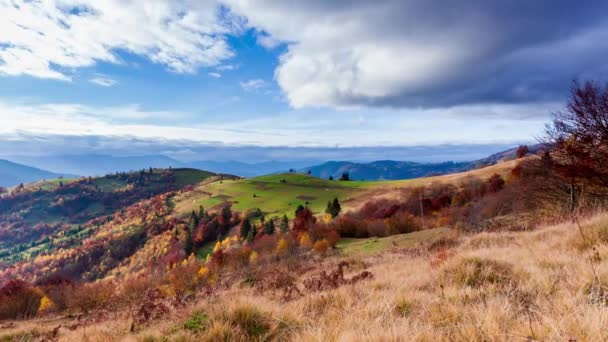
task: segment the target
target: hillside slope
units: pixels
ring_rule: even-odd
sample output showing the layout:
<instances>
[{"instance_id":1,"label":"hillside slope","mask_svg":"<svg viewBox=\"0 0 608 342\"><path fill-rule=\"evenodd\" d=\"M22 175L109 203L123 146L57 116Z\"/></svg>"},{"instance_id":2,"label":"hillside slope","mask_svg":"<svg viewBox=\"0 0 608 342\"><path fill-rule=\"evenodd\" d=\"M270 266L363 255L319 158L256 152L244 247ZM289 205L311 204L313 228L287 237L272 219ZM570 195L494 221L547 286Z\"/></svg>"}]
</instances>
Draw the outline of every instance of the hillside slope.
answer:
<instances>
[{"instance_id":1,"label":"hillside slope","mask_svg":"<svg viewBox=\"0 0 608 342\"><path fill-rule=\"evenodd\" d=\"M27 183L40 180L57 178L63 176L63 175L40 169L0 159L0 186L5 187L10 187L15 186L21 183ZM69 177L71 176L67 175L65 176Z\"/></svg>"},{"instance_id":2,"label":"hillside slope","mask_svg":"<svg viewBox=\"0 0 608 342\"><path fill-rule=\"evenodd\" d=\"M503 341L518 340L555 341L603 341L607 339L608 309L606 305L606 275L608 271L608 242L605 238L608 216L601 214L582 223L582 229L588 238L583 239L577 227L569 223L554 225L527 232L485 233L464 235L449 230L439 238L395 236L390 239L409 240L407 244L385 244L370 253L356 253L338 252L324 260L303 257L297 270L282 269L283 276L276 279L287 279L302 292L285 301L271 288L257 287L244 281L223 288L221 293L200 294L193 301L154 317L150 323L134 331L130 314L101 315L95 320L83 321L78 317L66 315L17 322L0 331L0 338L7 340L28 340L51 335L60 341L94 340L199 341L236 340L296 341L357 340L370 341ZM354 282L337 282L335 286L316 289L306 287L317 279L328 279L327 272L337 279L352 279L363 271L373 275L370 279ZM348 266L343 274L335 273L339 264ZM587 257L591 249L599 256L590 262ZM238 276L247 279L251 272Z\"/></svg>"},{"instance_id":3,"label":"hillside slope","mask_svg":"<svg viewBox=\"0 0 608 342\"><path fill-rule=\"evenodd\" d=\"M28 184L22 189L14 189L12 193L3 195L0 199L0 266L6 267L27 259L31 259L41 254L58 256L57 251L68 251L77 249L84 245L87 239L99 240L103 234L103 226L112 221L131 222L127 225L112 226L107 229L124 229L124 234L130 235L143 229L141 222L154 222L146 216L154 212L153 219L160 219L162 210L168 212L172 209L169 201L174 192L188 185L196 184L216 174L192 169L175 169L171 170L155 169L133 173L124 173L95 178L67 180L53 180ZM137 246L146 241L136 241ZM157 209L151 203L156 203Z\"/></svg>"},{"instance_id":4,"label":"hillside slope","mask_svg":"<svg viewBox=\"0 0 608 342\"><path fill-rule=\"evenodd\" d=\"M440 176L424 177L406 180L378 181L331 181L304 174L290 173L264 176L247 179L237 179L207 184L201 184L192 191L175 198L176 212L181 217L202 206L208 210L215 211L227 205L232 205L235 210L242 211L258 208L271 217L286 215L292 218L295 209L300 205L307 206L316 214L323 214L328 201L338 198L343 205L344 210L355 209L364 203L373 199L384 198L397 198L402 194L403 190L421 186L427 186L433 183L450 183L457 184L470 177L486 179L495 174L506 176L522 160L512 160L470 171ZM536 158L534 155L527 158Z\"/></svg>"}]
</instances>

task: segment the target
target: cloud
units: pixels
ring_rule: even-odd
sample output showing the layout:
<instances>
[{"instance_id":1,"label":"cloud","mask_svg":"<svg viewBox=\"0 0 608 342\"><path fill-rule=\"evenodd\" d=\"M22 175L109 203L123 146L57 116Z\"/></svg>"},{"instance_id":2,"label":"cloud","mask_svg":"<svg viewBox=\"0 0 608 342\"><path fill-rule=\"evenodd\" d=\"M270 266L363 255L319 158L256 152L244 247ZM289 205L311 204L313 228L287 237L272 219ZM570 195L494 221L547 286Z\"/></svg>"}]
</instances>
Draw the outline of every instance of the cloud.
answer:
<instances>
[{"instance_id":1,"label":"cloud","mask_svg":"<svg viewBox=\"0 0 608 342\"><path fill-rule=\"evenodd\" d=\"M225 65L220 65L214 68L217 70L220 71L232 71L238 69L238 65L230 64L223 64Z\"/></svg>"},{"instance_id":2,"label":"cloud","mask_svg":"<svg viewBox=\"0 0 608 342\"><path fill-rule=\"evenodd\" d=\"M240 82L240 85L243 90L248 91L256 91L262 88L266 87L266 83L264 80L260 79L252 79L246 81Z\"/></svg>"},{"instance_id":3,"label":"cloud","mask_svg":"<svg viewBox=\"0 0 608 342\"><path fill-rule=\"evenodd\" d=\"M493 102L511 103L554 100L562 97L573 77L605 75L608 69L605 57L608 53L608 1L585 1L585 5L577 6L566 0L522 1L469 1L449 2L421 0L337 1L312 0L306 1L267 1L225 0L231 10L246 18L248 26L265 33L260 44L266 40L283 42L288 45L275 71L275 78L293 107L388 107L443 106Z\"/></svg>"},{"instance_id":4,"label":"cloud","mask_svg":"<svg viewBox=\"0 0 608 342\"><path fill-rule=\"evenodd\" d=\"M552 109L559 108L559 103L511 104L483 104L456 106L448 108L424 108L393 110L368 110L363 118L360 111L343 111L339 113L326 110L303 110L253 117L240 117L233 113L226 113L240 119L226 120L221 118L215 121L200 122L196 113L173 111L152 111L135 104L113 107L98 107L69 103L14 103L0 100L0 111L2 115L1 136L25 134L40 136L105 136L109 139L134 138L168 142L185 140L200 143L219 143L227 145L286 146L318 147L335 146L388 146L454 144L504 144L516 141L528 141L543 133L544 125ZM73 148L66 143L66 149Z\"/></svg>"},{"instance_id":5,"label":"cloud","mask_svg":"<svg viewBox=\"0 0 608 342\"><path fill-rule=\"evenodd\" d=\"M220 78L223 76L220 73L216 72L209 72L208 75L214 78Z\"/></svg>"},{"instance_id":6,"label":"cloud","mask_svg":"<svg viewBox=\"0 0 608 342\"><path fill-rule=\"evenodd\" d=\"M98 62L123 63L116 51L124 51L145 57L155 63L165 65L170 71L178 73L195 73L198 68L217 65L235 55L224 38L227 34L238 31L238 19L229 15L221 15L221 9L215 1L196 2L187 0L174 1L168 0L148 1L142 0L128 1L114 0L87 2L79 0L60 0L38 1L6 0L0 2L0 70L0 74L16 76L23 75L68 81L72 78L69 73L76 68L93 66Z\"/></svg>"},{"instance_id":7,"label":"cloud","mask_svg":"<svg viewBox=\"0 0 608 342\"><path fill-rule=\"evenodd\" d=\"M273 49L278 46L280 42L272 37L264 33L257 35L256 40L258 44L266 48L267 49Z\"/></svg>"},{"instance_id":8,"label":"cloud","mask_svg":"<svg viewBox=\"0 0 608 342\"><path fill-rule=\"evenodd\" d=\"M89 82L105 87L111 87L117 83L117 81L106 76L102 75L97 75L89 80Z\"/></svg>"}]
</instances>

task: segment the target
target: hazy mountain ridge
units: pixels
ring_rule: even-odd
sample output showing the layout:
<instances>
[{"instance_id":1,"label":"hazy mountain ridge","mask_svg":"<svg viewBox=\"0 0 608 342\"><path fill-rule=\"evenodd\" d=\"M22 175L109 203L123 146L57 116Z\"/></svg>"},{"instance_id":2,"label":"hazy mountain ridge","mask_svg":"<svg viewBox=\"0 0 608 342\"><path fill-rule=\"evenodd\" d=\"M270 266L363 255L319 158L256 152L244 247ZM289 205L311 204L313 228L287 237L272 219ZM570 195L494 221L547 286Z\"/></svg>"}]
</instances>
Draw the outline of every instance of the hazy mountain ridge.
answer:
<instances>
[{"instance_id":1,"label":"hazy mountain ridge","mask_svg":"<svg viewBox=\"0 0 608 342\"><path fill-rule=\"evenodd\" d=\"M0 186L9 187L17 185L21 183L26 183L46 179L58 178L63 176L70 177L70 175L51 172L41 169L17 163L6 160L0 159Z\"/></svg>"}]
</instances>

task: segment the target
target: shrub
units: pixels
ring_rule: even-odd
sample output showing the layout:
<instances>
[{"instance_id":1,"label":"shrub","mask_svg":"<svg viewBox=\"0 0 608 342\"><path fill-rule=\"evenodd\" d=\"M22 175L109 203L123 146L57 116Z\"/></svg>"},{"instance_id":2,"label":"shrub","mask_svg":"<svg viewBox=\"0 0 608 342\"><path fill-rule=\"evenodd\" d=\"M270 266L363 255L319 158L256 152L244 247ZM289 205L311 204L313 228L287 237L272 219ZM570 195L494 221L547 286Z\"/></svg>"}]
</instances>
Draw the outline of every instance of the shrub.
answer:
<instances>
[{"instance_id":1,"label":"shrub","mask_svg":"<svg viewBox=\"0 0 608 342\"><path fill-rule=\"evenodd\" d=\"M198 334L202 332L207 328L208 324L208 314L201 312L196 312L189 317L183 324L183 328L190 331L195 334Z\"/></svg>"},{"instance_id":2,"label":"shrub","mask_svg":"<svg viewBox=\"0 0 608 342\"><path fill-rule=\"evenodd\" d=\"M400 299L400 301L399 299L395 305L394 310L394 311L397 316L405 317L412 313L413 309L414 309L414 305L411 301L404 299Z\"/></svg>"},{"instance_id":3,"label":"shrub","mask_svg":"<svg viewBox=\"0 0 608 342\"><path fill-rule=\"evenodd\" d=\"M516 285L518 278L513 270L511 265L501 261L476 258L466 258L446 269L444 274L447 279L453 283L460 285L472 287L481 287L487 285L493 285L501 287L506 287Z\"/></svg>"},{"instance_id":4,"label":"shrub","mask_svg":"<svg viewBox=\"0 0 608 342\"><path fill-rule=\"evenodd\" d=\"M255 307L248 305L237 307L231 314L230 319L231 323L239 327L249 339L259 339L268 334L271 328L269 318Z\"/></svg>"},{"instance_id":5,"label":"shrub","mask_svg":"<svg viewBox=\"0 0 608 342\"><path fill-rule=\"evenodd\" d=\"M320 254L324 254L329 248L329 243L326 239L322 239L315 242L313 246L314 251Z\"/></svg>"},{"instance_id":6,"label":"shrub","mask_svg":"<svg viewBox=\"0 0 608 342\"><path fill-rule=\"evenodd\" d=\"M44 295L41 291L33 287L28 283L18 280L11 280L4 285L0 290L0 319L18 319L29 318L37 314L40 303Z\"/></svg>"},{"instance_id":7,"label":"shrub","mask_svg":"<svg viewBox=\"0 0 608 342\"><path fill-rule=\"evenodd\" d=\"M386 220L389 230L390 235L399 234L409 233L417 231L421 229L420 225L416 217L408 213L402 212L393 216Z\"/></svg>"},{"instance_id":8,"label":"shrub","mask_svg":"<svg viewBox=\"0 0 608 342\"><path fill-rule=\"evenodd\" d=\"M90 283L72 287L72 294L67 299L67 303L68 308L80 309L85 312L101 307L109 305L112 298L115 292L115 284L107 281L99 281L101 282Z\"/></svg>"}]
</instances>

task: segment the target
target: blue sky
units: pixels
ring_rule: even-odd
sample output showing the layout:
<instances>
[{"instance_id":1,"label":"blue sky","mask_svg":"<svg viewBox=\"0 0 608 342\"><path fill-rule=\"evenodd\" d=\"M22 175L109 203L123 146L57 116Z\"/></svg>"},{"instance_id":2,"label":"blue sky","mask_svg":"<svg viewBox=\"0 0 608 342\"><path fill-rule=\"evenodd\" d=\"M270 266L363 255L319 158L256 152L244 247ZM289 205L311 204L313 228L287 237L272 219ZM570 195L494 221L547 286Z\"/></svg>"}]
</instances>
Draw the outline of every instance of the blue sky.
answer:
<instances>
[{"instance_id":1,"label":"blue sky","mask_svg":"<svg viewBox=\"0 0 608 342\"><path fill-rule=\"evenodd\" d=\"M378 160L392 158L395 154L382 155L382 147L488 145L487 153L500 146L536 141L553 112L563 106L571 80L585 78L604 79L608 70L608 21L604 15L608 5L601 1L586 1L583 7L568 1L513 1L506 3L478 1L445 5L438 1L399 0L365 1L255 1L251 0L92 2L77 0L35 1L2 0L0 4L0 141L11 147L16 142L28 147L16 150L0 149L0 154L45 153L52 151L92 149L99 153L114 151L122 144L126 153L150 153L150 146L167 146L169 153L218 146L330 148L343 147L376 148Z\"/></svg>"}]
</instances>

